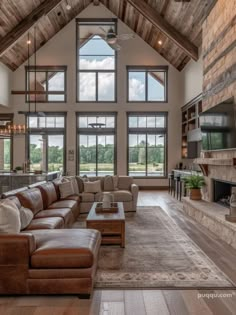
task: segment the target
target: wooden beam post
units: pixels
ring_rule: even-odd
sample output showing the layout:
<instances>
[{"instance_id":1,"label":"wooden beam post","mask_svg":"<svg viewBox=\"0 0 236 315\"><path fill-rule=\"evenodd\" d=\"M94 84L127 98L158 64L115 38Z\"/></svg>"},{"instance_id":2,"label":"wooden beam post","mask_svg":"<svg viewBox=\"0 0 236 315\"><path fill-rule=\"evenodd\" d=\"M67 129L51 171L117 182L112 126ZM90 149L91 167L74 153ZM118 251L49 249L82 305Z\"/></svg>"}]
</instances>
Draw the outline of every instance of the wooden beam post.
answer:
<instances>
[{"instance_id":1,"label":"wooden beam post","mask_svg":"<svg viewBox=\"0 0 236 315\"><path fill-rule=\"evenodd\" d=\"M184 36L180 33L171 25L156 11L144 1L140 0L126 0L129 4L133 6L136 10L148 20L157 28L163 33L179 47L190 57L196 61L198 60L198 48L192 43Z\"/></svg>"},{"instance_id":2,"label":"wooden beam post","mask_svg":"<svg viewBox=\"0 0 236 315\"><path fill-rule=\"evenodd\" d=\"M15 42L23 36L42 16L46 15L58 5L62 0L45 0L26 17L8 33L1 39L0 44L0 56L1 56L9 49L13 46Z\"/></svg>"}]
</instances>

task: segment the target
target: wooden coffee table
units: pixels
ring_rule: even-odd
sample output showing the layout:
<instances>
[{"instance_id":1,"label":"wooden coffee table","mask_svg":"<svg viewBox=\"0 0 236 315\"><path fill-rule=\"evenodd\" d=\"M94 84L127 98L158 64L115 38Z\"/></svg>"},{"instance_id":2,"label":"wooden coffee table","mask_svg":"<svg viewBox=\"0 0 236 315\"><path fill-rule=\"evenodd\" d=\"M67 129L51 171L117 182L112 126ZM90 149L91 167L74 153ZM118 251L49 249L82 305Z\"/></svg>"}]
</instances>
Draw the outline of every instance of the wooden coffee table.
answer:
<instances>
[{"instance_id":1,"label":"wooden coffee table","mask_svg":"<svg viewBox=\"0 0 236 315\"><path fill-rule=\"evenodd\" d=\"M86 224L87 228L99 230L102 236L102 244L117 244L121 246L121 247L125 247L125 217L124 210L122 202L118 202L118 212L114 213L96 213L95 209L98 202L94 202L86 220Z\"/></svg>"}]
</instances>

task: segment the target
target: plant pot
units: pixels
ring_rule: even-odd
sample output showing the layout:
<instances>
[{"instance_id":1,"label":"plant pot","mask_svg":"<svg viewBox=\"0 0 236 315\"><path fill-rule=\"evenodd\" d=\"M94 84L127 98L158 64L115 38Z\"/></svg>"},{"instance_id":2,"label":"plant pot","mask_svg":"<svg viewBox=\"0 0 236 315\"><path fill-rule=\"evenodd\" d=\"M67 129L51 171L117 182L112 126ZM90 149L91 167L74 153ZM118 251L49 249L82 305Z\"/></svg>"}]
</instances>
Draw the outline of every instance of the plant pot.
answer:
<instances>
[{"instance_id":1,"label":"plant pot","mask_svg":"<svg viewBox=\"0 0 236 315\"><path fill-rule=\"evenodd\" d=\"M201 194L201 190L198 188L194 189L190 189L190 199L193 200L201 200L202 198Z\"/></svg>"}]
</instances>

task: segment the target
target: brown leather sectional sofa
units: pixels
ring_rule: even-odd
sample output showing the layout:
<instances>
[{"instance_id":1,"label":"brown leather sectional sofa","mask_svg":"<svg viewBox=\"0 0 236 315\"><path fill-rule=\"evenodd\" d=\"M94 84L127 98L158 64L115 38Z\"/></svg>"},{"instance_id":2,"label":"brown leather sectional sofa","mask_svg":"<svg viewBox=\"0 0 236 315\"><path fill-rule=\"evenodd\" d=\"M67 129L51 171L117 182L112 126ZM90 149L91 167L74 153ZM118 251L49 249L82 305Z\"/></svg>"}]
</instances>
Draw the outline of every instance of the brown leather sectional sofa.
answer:
<instances>
[{"instance_id":1,"label":"brown leather sectional sofa","mask_svg":"<svg viewBox=\"0 0 236 315\"><path fill-rule=\"evenodd\" d=\"M17 234L12 235L6 234L0 234L0 294L76 294L88 296L92 291L97 266L98 256L101 241L101 237L99 232L95 230L83 229L69 229L80 213L80 198L76 195L71 196L64 200L60 199L57 189L52 182L41 184L34 188L24 189L19 192L9 193L2 197L13 199L18 207L22 206L31 209L34 215L33 219L26 229Z\"/></svg>"}]
</instances>

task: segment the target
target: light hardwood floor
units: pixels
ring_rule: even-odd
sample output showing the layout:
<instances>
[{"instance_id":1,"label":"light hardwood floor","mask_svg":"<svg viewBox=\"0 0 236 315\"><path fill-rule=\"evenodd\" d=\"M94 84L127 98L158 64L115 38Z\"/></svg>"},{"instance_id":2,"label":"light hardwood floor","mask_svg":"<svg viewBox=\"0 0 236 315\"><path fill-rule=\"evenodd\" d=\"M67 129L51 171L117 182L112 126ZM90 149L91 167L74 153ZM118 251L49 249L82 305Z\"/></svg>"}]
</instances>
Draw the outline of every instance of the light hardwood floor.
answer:
<instances>
[{"instance_id":1,"label":"light hardwood floor","mask_svg":"<svg viewBox=\"0 0 236 315\"><path fill-rule=\"evenodd\" d=\"M0 297L0 315L108 315L171 315L169 314L184 315L190 314L197 315L236 315L236 290L229 289L230 290L123 290L95 290L91 300L81 300L74 296L42 296L20 297ZM222 270L236 283L236 251L215 236L183 213L181 209L181 203L177 201L164 191L140 191L138 205L141 206L153 206L157 205L161 206L190 237L215 263Z\"/></svg>"}]
</instances>

